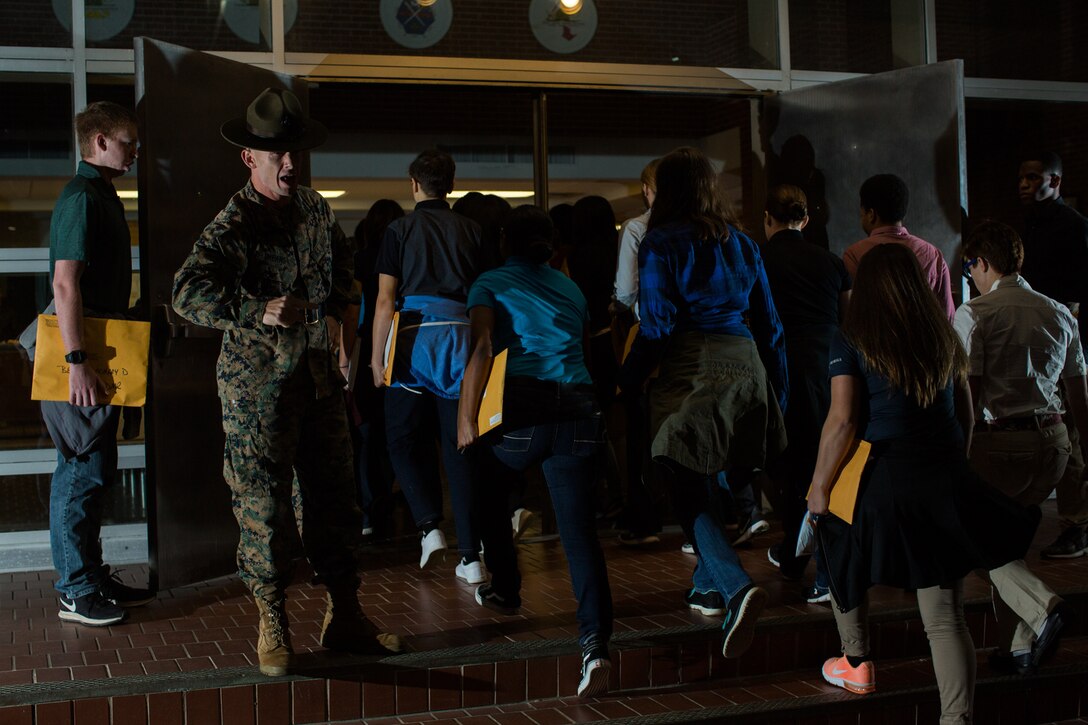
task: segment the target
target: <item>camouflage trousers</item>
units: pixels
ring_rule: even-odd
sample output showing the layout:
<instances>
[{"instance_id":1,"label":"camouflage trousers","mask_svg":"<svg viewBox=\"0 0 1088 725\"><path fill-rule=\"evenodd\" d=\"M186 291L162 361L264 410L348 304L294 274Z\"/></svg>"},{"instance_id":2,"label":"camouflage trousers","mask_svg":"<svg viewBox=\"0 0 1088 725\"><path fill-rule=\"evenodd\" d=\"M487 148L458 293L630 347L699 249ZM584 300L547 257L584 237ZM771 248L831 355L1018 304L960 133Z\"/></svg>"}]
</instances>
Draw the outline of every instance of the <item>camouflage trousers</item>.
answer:
<instances>
[{"instance_id":1,"label":"camouflage trousers","mask_svg":"<svg viewBox=\"0 0 1088 725\"><path fill-rule=\"evenodd\" d=\"M232 492L233 509L240 531L237 560L240 577L257 599L280 600L291 580L292 564L300 529L303 549L320 581L329 587L357 589L359 582L354 554L361 540L362 515L355 498L351 444L343 396L337 394L316 400L312 383L306 375L306 383L284 394L279 401L223 401L223 424L225 433L224 476ZM297 478L302 520L297 523L292 498L293 481Z\"/></svg>"}]
</instances>

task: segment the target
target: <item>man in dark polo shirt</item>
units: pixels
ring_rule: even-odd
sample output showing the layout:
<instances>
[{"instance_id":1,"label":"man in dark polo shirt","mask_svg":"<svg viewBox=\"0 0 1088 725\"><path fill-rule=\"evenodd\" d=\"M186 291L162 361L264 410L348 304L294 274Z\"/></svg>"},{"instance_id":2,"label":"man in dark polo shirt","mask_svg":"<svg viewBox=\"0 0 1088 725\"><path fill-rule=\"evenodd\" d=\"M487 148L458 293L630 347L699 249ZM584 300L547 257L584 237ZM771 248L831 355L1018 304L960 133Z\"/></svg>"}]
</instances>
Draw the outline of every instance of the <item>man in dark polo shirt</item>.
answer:
<instances>
[{"instance_id":1,"label":"man in dark polo shirt","mask_svg":"<svg viewBox=\"0 0 1088 725\"><path fill-rule=\"evenodd\" d=\"M460 386L470 342L466 302L469 289L481 270L481 229L476 223L452 211L444 198L453 188L455 162L446 152L427 149L410 164L409 175L416 206L412 213L388 225L376 265L379 279L374 321L371 366L375 387L382 387L387 341L395 308L401 312L393 357L391 384L384 401L390 459L421 535L421 569L436 561L435 554L447 549L444 532L438 527L442 519L442 487L433 445L436 431L440 439L443 463L450 488L460 559L454 574L469 584L480 584L487 578L479 556L479 536L473 520L474 473L471 454L460 455L457 445L457 415Z\"/></svg>"},{"instance_id":2,"label":"man in dark polo shirt","mask_svg":"<svg viewBox=\"0 0 1088 725\"><path fill-rule=\"evenodd\" d=\"M1018 191L1025 214L1023 240L1024 256L1021 274L1034 290L1066 306L1076 318L1088 299L1088 220L1064 202L1061 196L1062 160L1053 152L1043 152L1024 159L1019 168ZM1084 491L1080 484L1085 467L1077 430L1071 425L1069 430L1072 453L1064 475L1057 488L1059 514L1068 525L1056 541L1042 550L1041 555L1048 558L1073 558L1088 554L1088 500L1071 492ZM1088 341L1084 323L1079 323L1082 348Z\"/></svg>"},{"instance_id":3,"label":"man in dark polo shirt","mask_svg":"<svg viewBox=\"0 0 1088 725\"><path fill-rule=\"evenodd\" d=\"M114 577L103 562L100 540L102 496L115 479L117 471L117 435L120 407L90 409L106 404L107 388L87 360L84 350L84 316L121 315L129 308L132 276L130 233L122 204L111 182L133 166L138 148L136 117L131 111L111 102L94 102L76 116L75 123L81 157L76 176L65 186L54 208L50 229L50 274L59 326L67 354L70 394L68 403L43 402L43 410L51 420L95 414L100 422L97 445L66 458L58 442L58 463L50 486L50 540L60 599L59 618L90 626L106 626L124 620L127 607L145 604L153 598L149 591L127 587Z\"/></svg>"}]
</instances>

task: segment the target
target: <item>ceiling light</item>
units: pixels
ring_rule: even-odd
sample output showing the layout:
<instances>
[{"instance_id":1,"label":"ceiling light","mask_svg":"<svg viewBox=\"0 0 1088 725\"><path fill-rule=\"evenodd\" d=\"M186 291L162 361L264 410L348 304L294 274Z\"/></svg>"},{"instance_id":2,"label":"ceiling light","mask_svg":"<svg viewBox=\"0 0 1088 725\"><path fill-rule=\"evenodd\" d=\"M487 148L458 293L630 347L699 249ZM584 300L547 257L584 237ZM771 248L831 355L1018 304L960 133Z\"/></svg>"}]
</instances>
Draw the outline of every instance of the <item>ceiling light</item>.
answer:
<instances>
[{"instance_id":1,"label":"ceiling light","mask_svg":"<svg viewBox=\"0 0 1088 725\"><path fill-rule=\"evenodd\" d=\"M340 197L346 194L346 190L318 190L319 195L327 199L335 199Z\"/></svg>"},{"instance_id":2,"label":"ceiling light","mask_svg":"<svg viewBox=\"0 0 1088 725\"><path fill-rule=\"evenodd\" d=\"M559 7L564 14L573 15L578 13L582 10L583 4L582 0L559 0Z\"/></svg>"},{"instance_id":3,"label":"ceiling light","mask_svg":"<svg viewBox=\"0 0 1088 725\"><path fill-rule=\"evenodd\" d=\"M438 0L416 0L416 4L421 7L428 7L434 5Z\"/></svg>"},{"instance_id":4,"label":"ceiling light","mask_svg":"<svg viewBox=\"0 0 1088 725\"><path fill-rule=\"evenodd\" d=\"M459 190L448 193L447 197L453 199L460 199L473 191L485 195L492 195L507 199L520 199L534 197L534 191L496 190Z\"/></svg>"},{"instance_id":5,"label":"ceiling light","mask_svg":"<svg viewBox=\"0 0 1088 725\"><path fill-rule=\"evenodd\" d=\"M138 190L118 190L117 194L120 199L138 199Z\"/></svg>"}]
</instances>

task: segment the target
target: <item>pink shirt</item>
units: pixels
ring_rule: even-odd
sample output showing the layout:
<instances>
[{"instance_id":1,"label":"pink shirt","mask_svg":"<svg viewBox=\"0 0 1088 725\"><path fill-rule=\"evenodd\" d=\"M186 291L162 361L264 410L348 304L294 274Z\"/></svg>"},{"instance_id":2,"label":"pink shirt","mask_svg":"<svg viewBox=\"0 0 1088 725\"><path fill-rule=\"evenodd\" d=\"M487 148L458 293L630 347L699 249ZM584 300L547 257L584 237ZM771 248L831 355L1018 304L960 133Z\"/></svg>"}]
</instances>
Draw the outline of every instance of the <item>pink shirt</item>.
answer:
<instances>
[{"instance_id":1,"label":"pink shirt","mask_svg":"<svg viewBox=\"0 0 1088 725\"><path fill-rule=\"evenodd\" d=\"M850 246L843 254L843 260L847 270L852 277L856 276L858 266L863 256L877 245L888 243L897 243L908 247L916 256L926 277L938 300L943 305L950 320L955 317L955 308L952 295L949 270L940 251L933 245L920 238L913 236L903 226L885 226L871 230L870 236Z\"/></svg>"}]
</instances>

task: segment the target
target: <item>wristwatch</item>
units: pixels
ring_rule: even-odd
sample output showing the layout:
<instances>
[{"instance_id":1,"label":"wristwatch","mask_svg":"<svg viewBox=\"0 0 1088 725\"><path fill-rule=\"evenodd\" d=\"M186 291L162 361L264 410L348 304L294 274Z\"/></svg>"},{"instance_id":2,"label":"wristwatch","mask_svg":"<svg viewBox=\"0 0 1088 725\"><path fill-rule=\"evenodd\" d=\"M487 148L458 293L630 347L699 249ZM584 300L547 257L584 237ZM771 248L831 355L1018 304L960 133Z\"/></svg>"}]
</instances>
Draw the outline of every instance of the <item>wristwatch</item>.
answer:
<instances>
[{"instance_id":1,"label":"wristwatch","mask_svg":"<svg viewBox=\"0 0 1088 725\"><path fill-rule=\"evenodd\" d=\"M65 361L70 364L81 364L85 362L87 358L87 354L82 350L74 350L65 355Z\"/></svg>"}]
</instances>

